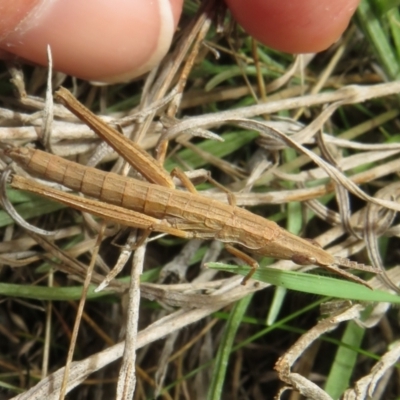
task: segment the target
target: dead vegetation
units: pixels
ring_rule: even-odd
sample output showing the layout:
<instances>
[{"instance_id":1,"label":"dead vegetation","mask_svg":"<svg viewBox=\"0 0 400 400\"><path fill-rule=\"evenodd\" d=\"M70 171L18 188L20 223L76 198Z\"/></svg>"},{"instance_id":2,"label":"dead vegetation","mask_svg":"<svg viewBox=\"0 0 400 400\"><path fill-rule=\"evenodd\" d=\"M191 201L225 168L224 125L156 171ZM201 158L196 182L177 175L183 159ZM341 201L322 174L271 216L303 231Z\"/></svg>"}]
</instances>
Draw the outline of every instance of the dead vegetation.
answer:
<instances>
[{"instance_id":1,"label":"dead vegetation","mask_svg":"<svg viewBox=\"0 0 400 400\"><path fill-rule=\"evenodd\" d=\"M58 399L63 389L76 399L99 398L134 398L269 398L300 394L312 399L336 399L346 390L345 399L388 398L398 396L396 366L399 351L397 314L383 301L397 300L378 291L359 290L352 284L313 273L292 275L289 271L300 268L289 261L262 260L261 265L273 267L274 279L283 286L309 292L315 296L274 288L259 270L260 281L240 286L241 278L203 267L207 263L232 261L219 242L184 241L169 236L150 241L131 255L131 245L136 239L136 233L116 236L118 229L91 217L22 193L10 192L8 196L19 214L41 229L58 230L51 241L13 225L5 213L1 215L3 241L0 245L2 312L1 386L15 399ZM347 257L388 271L368 281L374 288L392 292L399 285L398 255L399 168L398 113L399 82L384 82L374 59L362 53L362 38L353 26L335 48L313 58L299 57L295 60L251 45L248 37L240 31L216 30L217 10L212 1L206 1L192 22L181 27L171 51L160 67L141 81L126 85L100 88L59 75L53 76L53 86L71 86L79 100L100 113L105 121L159 156L169 171L176 165L189 172L204 167L235 194L236 203L274 220L296 234L314 239L336 256ZM26 71L9 67L18 96L2 95L0 142L17 145L40 144L55 154L83 163L128 173L126 165L98 139L94 133L59 104L54 104L51 131L45 129L48 113L43 114L46 72L39 69ZM318 306L327 300L315 294L365 301L346 303L320 320ZM108 290L98 293L94 290L116 263L120 253L127 264L122 275L110 282ZM224 201L227 195L203 184L205 195ZM94 284L88 290L86 304L79 302L85 282ZM64 371L71 341L73 361ZM75 317L81 314L83 318L74 331ZM92 259L93 274L86 275Z\"/></svg>"}]
</instances>

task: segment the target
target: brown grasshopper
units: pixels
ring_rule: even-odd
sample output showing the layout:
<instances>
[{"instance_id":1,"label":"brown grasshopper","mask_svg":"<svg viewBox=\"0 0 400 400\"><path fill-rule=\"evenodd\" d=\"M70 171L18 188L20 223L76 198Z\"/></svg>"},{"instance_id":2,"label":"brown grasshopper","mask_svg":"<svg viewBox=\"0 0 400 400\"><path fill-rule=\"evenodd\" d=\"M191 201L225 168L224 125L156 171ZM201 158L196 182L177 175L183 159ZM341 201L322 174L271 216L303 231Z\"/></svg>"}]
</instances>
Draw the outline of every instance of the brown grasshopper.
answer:
<instances>
[{"instance_id":1,"label":"brown grasshopper","mask_svg":"<svg viewBox=\"0 0 400 400\"><path fill-rule=\"evenodd\" d=\"M233 201L228 204L201 196L183 173L175 172L189 191L183 191L175 189L172 179L156 160L134 143L107 125L83 106L66 89L62 88L55 94L70 110L81 119L139 171L150 183L81 165L42 151L28 148L8 148L4 153L29 173L42 178L56 182L100 201L75 196L40 184L16 175L11 179L11 187L29 191L118 223L151 231L162 232L184 238L216 239L225 243L229 250L253 267L244 282L251 277L258 265L256 261L231 245L236 245L245 251L258 255L290 260L300 265L312 264L332 270L345 277L368 286L365 281L339 268L339 266L365 270L376 273L376 269L351 261L346 258L335 257L312 241L301 238L285 230L274 222L235 206Z\"/></svg>"}]
</instances>

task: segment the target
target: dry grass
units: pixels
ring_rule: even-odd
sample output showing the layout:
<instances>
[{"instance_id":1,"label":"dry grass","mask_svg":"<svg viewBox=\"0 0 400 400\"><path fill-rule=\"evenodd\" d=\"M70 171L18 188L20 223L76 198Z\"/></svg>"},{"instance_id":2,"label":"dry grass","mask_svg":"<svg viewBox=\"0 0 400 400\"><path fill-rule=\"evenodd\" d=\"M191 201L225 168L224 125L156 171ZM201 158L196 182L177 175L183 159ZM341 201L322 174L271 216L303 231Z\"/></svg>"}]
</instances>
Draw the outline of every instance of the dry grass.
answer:
<instances>
[{"instance_id":1,"label":"dry grass","mask_svg":"<svg viewBox=\"0 0 400 400\"><path fill-rule=\"evenodd\" d=\"M348 388L346 399L385 398L399 397L396 363L399 356L397 317L385 301L397 302L397 297L318 274L291 272L299 267L290 262L261 260L262 265L277 268L258 272L261 281L238 287L239 277L204 268L205 263L232 261L219 242L184 241L171 237L157 238L132 254L125 244L127 233L116 236L116 227L107 226L96 258L95 251L102 222L42 199L11 191L8 196L19 213L37 227L58 231L52 242L19 228L4 212L0 219L4 241L0 244L1 280L1 333L0 381L4 398L33 399L58 399L83 285L91 259L95 264L74 350L73 363L69 366L67 390L73 399L130 398L135 387L135 399L153 398L268 399L291 388L293 400L300 392L311 399L336 399ZM155 149L169 171L176 165L187 171L205 168L234 193L238 204L274 220L296 234L314 239L334 254L386 269L384 280L370 279L371 286L385 290L400 283L398 266L399 248L399 179L400 160L398 96L400 89L395 69L364 50L376 42L369 40L354 25L334 48L314 57L297 59L265 49L237 30L216 31L216 10L208 1L189 25L183 20L172 49L158 70L137 82L109 87L98 87L60 75L53 76L53 85L72 87L78 99L150 151ZM125 172L125 164L101 144L93 132L56 103L51 135L42 141L44 95L46 88L46 70L13 67L3 74L0 142L21 145L42 142L56 154L84 163L103 163L102 167ZM114 244L121 244L126 267L104 292L93 291L116 263L122 249ZM333 296L365 302L332 303L327 318L320 320L319 306ZM204 195L226 201L226 195L204 184L198 187ZM11 72L18 97L11 94L7 73ZM369 12L364 2L357 17L363 22L363 14ZM142 285L137 284L143 267ZM225 141L211 140L217 135ZM282 287L300 290L287 292ZM283 287L270 286L273 281Z\"/></svg>"}]
</instances>

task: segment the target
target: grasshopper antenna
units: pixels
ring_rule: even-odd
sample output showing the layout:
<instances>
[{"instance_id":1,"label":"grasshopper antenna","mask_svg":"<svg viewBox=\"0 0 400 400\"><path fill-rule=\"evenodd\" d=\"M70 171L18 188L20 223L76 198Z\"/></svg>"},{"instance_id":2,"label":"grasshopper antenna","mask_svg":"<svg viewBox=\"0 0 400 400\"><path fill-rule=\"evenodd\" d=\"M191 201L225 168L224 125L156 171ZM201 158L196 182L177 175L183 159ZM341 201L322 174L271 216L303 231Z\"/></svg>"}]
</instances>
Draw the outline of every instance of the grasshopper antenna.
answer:
<instances>
[{"instance_id":1,"label":"grasshopper antenna","mask_svg":"<svg viewBox=\"0 0 400 400\"><path fill-rule=\"evenodd\" d=\"M376 274L380 274L382 273L381 269L353 261L347 258L340 257L334 256L335 261L335 265L342 267L369 272Z\"/></svg>"}]
</instances>

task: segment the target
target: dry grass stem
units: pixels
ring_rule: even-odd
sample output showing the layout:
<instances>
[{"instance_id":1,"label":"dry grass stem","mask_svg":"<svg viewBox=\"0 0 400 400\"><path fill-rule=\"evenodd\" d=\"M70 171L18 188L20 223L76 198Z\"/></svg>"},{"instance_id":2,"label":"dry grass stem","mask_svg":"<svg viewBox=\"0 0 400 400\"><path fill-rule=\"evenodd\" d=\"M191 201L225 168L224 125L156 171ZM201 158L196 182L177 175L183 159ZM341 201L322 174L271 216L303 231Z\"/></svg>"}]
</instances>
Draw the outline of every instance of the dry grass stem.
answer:
<instances>
[{"instance_id":1,"label":"dry grass stem","mask_svg":"<svg viewBox=\"0 0 400 400\"><path fill-rule=\"evenodd\" d=\"M304 351L323 334L337 328L340 323L359 318L360 313L363 309L361 305L357 304L338 315L322 320L305 334L301 336L299 340L286 352L284 356L279 359L275 367L279 374L280 378L289 385L301 393L303 396L314 399L332 400L332 398L323 390L309 380L298 374L291 371L292 366Z\"/></svg>"},{"instance_id":2,"label":"dry grass stem","mask_svg":"<svg viewBox=\"0 0 400 400\"><path fill-rule=\"evenodd\" d=\"M83 165L131 176L140 184L151 180L176 195L193 190L184 180L171 177L169 171L179 166L198 186L203 205L217 202L245 207L318 244L337 260L348 258L374 266L363 271L383 271L366 282L376 291L399 293L400 268L398 264L400 143L398 138L400 81L382 81L375 62L359 50L360 35L353 25L340 43L323 54L291 58L271 52L226 22L222 29L216 22L223 14L214 0L203 1L196 14L184 16L171 50L159 66L142 79L130 84L100 88L56 73L53 77L42 69L23 71L15 66L7 67L17 96L0 95L0 169L5 172L10 163L9 147L31 147L39 142L50 152ZM282 320L265 327L265 316L279 300L280 290L273 291L269 283L251 281L245 286L239 285L243 277L222 275L218 270L205 268L208 263L232 260L222 246L224 227L215 228L213 218L193 222L184 218L185 210L171 221L166 214L151 215L147 203L140 212L81 196L75 212L76 196L58 184L44 185L13 165L12 185L20 191L6 191L7 172L2 173L2 207L17 224L13 224L5 212L0 217L3 241L0 245L1 300L2 304L0 332L6 344L0 362L5 387L14 385L13 399L59 399L65 396L128 399L159 395L165 399L204 398L214 379L224 380L224 395L233 398L267 398L291 390L311 399L333 399L323 385L337 349L323 342L330 334L339 343L338 328L351 320L364 329L365 341L354 345L382 358L377 362L366 355L355 364L350 386L344 394L345 400L398 396L395 373L400 354L396 324L389 302L372 304L348 302L345 308L319 322L310 305L316 295L286 293L289 299L281 303ZM142 148L127 161L93 133L109 130L115 135L119 151L126 154L132 140ZM281 273L301 268L290 261L263 258L260 262ZM64 89L57 93L73 112L52 101L52 88L62 84L71 87L79 102ZM28 189L64 203L52 211L49 202L20 193ZM240 326L233 318L246 296L254 296L248 308L242 310ZM206 181L209 170L227 191ZM305 265L300 270L307 273L317 267ZM100 112L89 114L80 103ZM276 367L282 387L272 365L279 357ZM121 226L136 230L119 233ZM121 359L118 368L109 364ZM224 376L218 374L229 364Z\"/></svg>"}]
</instances>

